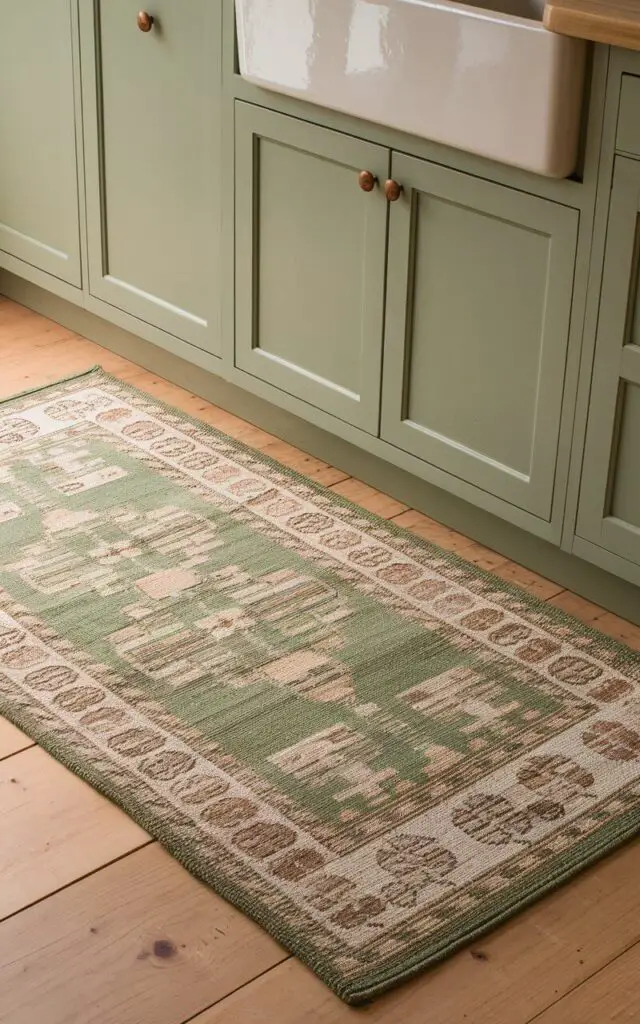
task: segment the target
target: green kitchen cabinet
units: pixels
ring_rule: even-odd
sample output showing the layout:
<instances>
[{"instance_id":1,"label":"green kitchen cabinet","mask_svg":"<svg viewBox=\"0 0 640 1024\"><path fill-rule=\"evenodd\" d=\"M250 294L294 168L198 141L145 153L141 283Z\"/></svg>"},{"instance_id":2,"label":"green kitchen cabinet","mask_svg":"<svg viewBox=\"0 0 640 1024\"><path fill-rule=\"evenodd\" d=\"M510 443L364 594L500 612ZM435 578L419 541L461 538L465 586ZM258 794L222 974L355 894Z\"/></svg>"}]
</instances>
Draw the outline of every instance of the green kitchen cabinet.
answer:
<instances>
[{"instance_id":1,"label":"green kitchen cabinet","mask_svg":"<svg viewBox=\"0 0 640 1024\"><path fill-rule=\"evenodd\" d=\"M237 102L235 115L236 219L236 366L339 419L378 435L389 444L428 464L546 521L551 518L562 406L579 214L571 208L258 107ZM359 189L358 173L367 169L377 180L371 192ZM398 198L384 198L387 179L403 187Z\"/></svg>"},{"instance_id":2,"label":"green kitchen cabinet","mask_svg":"<svg viewBox=\"0 0 640 1024\"><path fill-rule=\"evenodd\" d=\"M569 330L578 223L577 210L396 152L392 157L392 178L403 188L398 200L390 203L388 267L381 438L438 468L544 520L551 518Z\"/></svg>"},{"instance_id":3,"label":"green kitchen cabinet","mask_svg":"<svg viewBox=\"0 0 640 1024\"><path fill-rule=\"evenodd\" d=\"M576 532L578 536L630 562L640 565L640 306L638 298L640 236L638 228L640 212L640 161L618 156L615 162L610 204L595 356Z\"/></svg>"},{"instance_id":4,"label":"green kitchen cabinet","mask_svg":"<svg viewBox=\"0 0 640 1024\"><path fill-rule=\"evenodd\" d=\"M0 0L0 219L0 265L20 271L2 255L20 260L75 286L81 286L80 239L74 91L73 18L73 0Z\"/></svg>"},{"instance_id":5,"label":"green kitchen cabinet","mask_svg":"<svg viewBox=\"0 0 640 1024\"><path fill-rule=\"evenodd\" d=\"M384 298L387 206L382 189L389 167L389 150L358 139L240 102L235 107L236 160L236 366L294 396L370 433L378 433ZM359 173L366 170L377 180L371 192L359 188Z\"/></svg>"},{"instance_id":6,"label":"green kitchen cabinet","mask_svg":"<svg viewBox=\"0 0 640 1024\"><path fill-rule=\"evenodd\" d=\"M146 19L136 0L80 0L80 15L87 199L89 289L92 295L211 354L221 354L220 324L221 86L222 0L155 0Z\"/></svg>"}]
</instances>

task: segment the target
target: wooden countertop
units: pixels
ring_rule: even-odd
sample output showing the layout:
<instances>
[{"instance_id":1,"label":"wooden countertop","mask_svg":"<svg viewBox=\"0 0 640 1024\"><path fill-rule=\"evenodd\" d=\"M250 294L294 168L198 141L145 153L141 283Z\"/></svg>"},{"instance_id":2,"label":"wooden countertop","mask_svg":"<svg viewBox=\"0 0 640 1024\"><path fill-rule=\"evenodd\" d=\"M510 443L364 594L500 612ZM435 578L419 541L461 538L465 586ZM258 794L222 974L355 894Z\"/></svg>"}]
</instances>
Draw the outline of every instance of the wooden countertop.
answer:
<instances>
[{"instance_id":1,"label":"wooden countertop","mask_svg":"<svg viewBox=\"0 0 640 1024\"><path fill-rule=\"evenodd\" d=\"M544 15L544 25L549 29L558 33L634 50L640 50L640 0L547 0Z\"/></svg>"}]
</instances>

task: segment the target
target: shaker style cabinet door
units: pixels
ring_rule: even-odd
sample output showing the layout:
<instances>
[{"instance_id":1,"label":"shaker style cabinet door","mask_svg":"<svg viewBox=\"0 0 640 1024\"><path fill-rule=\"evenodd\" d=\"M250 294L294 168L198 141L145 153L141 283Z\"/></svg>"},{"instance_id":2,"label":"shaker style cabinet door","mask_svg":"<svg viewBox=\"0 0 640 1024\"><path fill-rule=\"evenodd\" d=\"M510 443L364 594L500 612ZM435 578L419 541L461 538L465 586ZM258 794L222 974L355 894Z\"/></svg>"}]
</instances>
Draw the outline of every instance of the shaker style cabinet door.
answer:
<instances>
[{"instance_id":1,"label":"shaker style cabinet door","mask_svg":"<svg viewBox=\"0 0 640 1024\"><path fill-rule=\"evenodd\" d=\"M576 533L581 537L640 566L640 306L638 298L640 237L639 226L640 198L640 162L617 156L611 195L598 329Z\"/></svg>"},{"instance_id":2,"label":"shaker style cabinet door","mask_svg":"<svg viewBox=\"0 0 640 1024\"><path fill-rule=\"evenodd\" d=\"M383 322L387 206L381 187L388 172L389 150L363 141L240 102L236 106L236 365L241 369L345 421L377 435L378 431L381 353ZM358 178L364 170L371 178Z\"/></svg>"},{"instance_id":3,"label":"shaker style cabinet door","mask_svg":"<svg viewBox=\"0 0 640 1024\"><path fill-rule=\"evenodd\" d=\"M150 0L148 11L140 11L142 0L80 0L87 191L90 294L210 353L220 354L220 143L222 0Z\"/></svg>"},{"instance_id":4,"label":"shaker style cabinet door","mask_svg":"<svg viewBox=\"0 0 640 1024\"><path fill-rule=\"evenodd\" d=\"M551 518L570 314L578 220L576 210L395 152L392 157L392 179L403 189L390 205L388 277L381 436L387 441L462 480L546 521Z\"/></svg>"},{"instance_id":5,"label":"shaker style cabinet door","mask_svg":"<svg viewBox=\"0 0 640 1024\"><path fill-rule=\"evenodd\" d=\"M80 245L74 95L72 33L72 0L0 0L0 266L7 265L3 253L21 260L75 286L81 286Z\"/></svg>"}]
</instances>

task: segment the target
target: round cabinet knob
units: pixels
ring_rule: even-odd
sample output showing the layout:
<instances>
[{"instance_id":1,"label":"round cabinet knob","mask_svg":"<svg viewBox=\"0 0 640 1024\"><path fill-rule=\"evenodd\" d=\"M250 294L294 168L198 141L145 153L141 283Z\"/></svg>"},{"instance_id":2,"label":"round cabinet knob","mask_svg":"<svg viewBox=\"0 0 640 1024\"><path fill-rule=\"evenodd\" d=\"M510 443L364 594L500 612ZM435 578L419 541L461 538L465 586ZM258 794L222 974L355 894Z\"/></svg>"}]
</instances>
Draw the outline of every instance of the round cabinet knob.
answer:
<instances>
[{"instance_id":1,"label":"round cabinet knob","mask_svg":"<svg viewBox=\"0 0 640 1024\"><path fill-rule=\"evenodd\" d=\"M375 187L377 180L374 174L367 170L362 170L358 176L358 184L361 189L366 192L371 192Z\"/></svg>"},{"instance_id":2,"label":"round cabinet knob","mask_svg":"<svg viewBox=\"0 0 640 1024\"><path fill-rule=\"evenodd\" d=\"M388 202L394 202L398 200L404 188L399 183L392 179L389 179L385 182L384 189L385 196Z\"/></svg>"},{"instance_id":3,"label":"round cabinet knob","mask_svg":"<svg viewBox=\"0 0 640 1024\"><path fill-rule=\"evenodd\" d=\"M145 11L139 11L137 15L137 25L141 32L148 32L152 29L154 22L154 17Z\"/></svg>"}]
</instances>

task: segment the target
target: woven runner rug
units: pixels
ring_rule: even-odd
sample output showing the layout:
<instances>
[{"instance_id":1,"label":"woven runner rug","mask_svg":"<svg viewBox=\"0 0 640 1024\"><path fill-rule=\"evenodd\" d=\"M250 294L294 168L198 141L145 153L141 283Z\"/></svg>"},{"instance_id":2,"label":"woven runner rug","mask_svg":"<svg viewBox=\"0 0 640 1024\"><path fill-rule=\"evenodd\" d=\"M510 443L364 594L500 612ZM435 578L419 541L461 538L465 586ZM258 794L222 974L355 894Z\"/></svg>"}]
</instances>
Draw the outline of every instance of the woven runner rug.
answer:
<instances>
[{"instance_id":1,"label":"woven runner rug","mask_svg":"<svg viewBox=\"0 0 640 1024\"><path fill-rule=\"evenodd\" d=\"M640 821L640 655L462 561L392 526L246 447L94 369L85 375L0 404L0 711L157 837L187 868L267 929L349 1003L363 1002L451 953L556 886L636 832Z\"/></svg>"}]
</instances>

